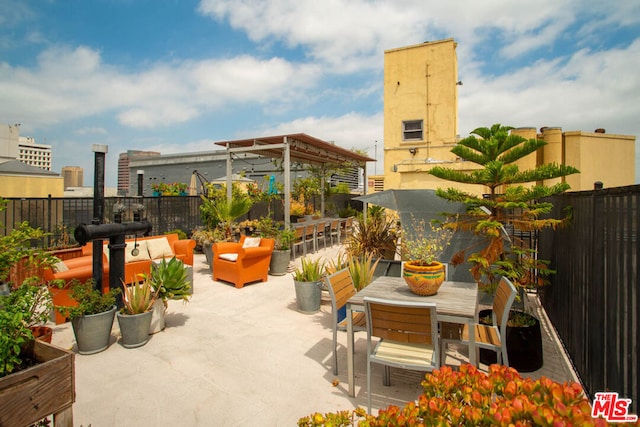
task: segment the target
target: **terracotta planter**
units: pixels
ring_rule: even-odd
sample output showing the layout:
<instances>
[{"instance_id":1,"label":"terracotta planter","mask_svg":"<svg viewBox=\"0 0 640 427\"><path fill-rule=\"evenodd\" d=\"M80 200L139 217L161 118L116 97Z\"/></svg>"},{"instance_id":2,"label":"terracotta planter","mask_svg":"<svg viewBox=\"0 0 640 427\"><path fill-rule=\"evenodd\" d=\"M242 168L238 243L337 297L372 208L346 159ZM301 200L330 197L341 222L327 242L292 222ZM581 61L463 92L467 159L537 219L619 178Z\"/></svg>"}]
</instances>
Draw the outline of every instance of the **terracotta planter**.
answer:
<instances>
[{"instance_id":1,"label":"terracotta planter","mask_svg":"<svg viewBox=\"0 0 640 427\"><path fill-rule=\"evenodd\" d=\"M51 327L43 326L31 326L30 328L32 332L34 339L38 340L43 341L50 344L51 343L53 330Z\"/></svg>"},{"instance_id":2,"label":"terracotta planter","mask_svg":"<svg viewBox=\"0 0 640 427\"><path fill-rule=\"evenodd\" d=\"M445 269L443 264L438 262L434 262L430 265L426 266L419 265L412 261L409 261L404 263L403 272L403 276L411 291L417 295L426 296L435 295L445 279Z\"/></svg>"}]
</instances>

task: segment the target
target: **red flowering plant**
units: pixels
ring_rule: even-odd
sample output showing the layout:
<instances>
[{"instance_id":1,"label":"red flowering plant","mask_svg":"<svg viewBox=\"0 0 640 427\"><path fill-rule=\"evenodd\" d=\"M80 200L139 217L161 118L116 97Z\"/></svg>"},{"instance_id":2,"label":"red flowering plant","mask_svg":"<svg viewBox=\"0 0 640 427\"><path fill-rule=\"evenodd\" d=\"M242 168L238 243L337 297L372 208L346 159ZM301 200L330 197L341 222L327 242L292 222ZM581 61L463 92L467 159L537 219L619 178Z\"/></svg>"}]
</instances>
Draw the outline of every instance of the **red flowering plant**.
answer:
<instances>
[{"instance_id":1,"label":"red flowering plant","mask_svg":"<svg viewBox=\"0 0 640 427\"><path fill-rule=\"evenodd\" d=\"M574 382L561 384L544 377L537 380L522 377L515 369L499 365L490 365L488 374L481 371L469 364L461 366L458 372L446 366L427 375L422 383L424 390L416 402L409 402L403 408L393 405L379 411L378 416L368 415L361 407L355 410L324 414L316 413L300 419L297 425L306 427L327 426L348 426L357 425L361 427L384 426L529 426L603 426L608 424L603 418L591 418L591 406L579 384Z\"/></svg>"}]
</instances>

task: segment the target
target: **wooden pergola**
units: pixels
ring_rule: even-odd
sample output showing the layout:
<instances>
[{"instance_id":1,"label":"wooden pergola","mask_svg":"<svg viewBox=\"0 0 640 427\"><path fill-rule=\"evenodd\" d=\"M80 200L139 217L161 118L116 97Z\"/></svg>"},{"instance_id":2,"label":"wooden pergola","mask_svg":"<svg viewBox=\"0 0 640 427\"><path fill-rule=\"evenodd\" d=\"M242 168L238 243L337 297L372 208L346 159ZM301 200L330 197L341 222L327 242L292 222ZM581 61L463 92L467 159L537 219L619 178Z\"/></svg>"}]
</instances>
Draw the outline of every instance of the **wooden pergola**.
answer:
<instances>
[{"instance_id":1,"label":"wooden pergola","mask_svg":"<svg viewBox=\"0 0 640 427\"><path fill-rule=\"evenodd\" d=\"M284 188L285 198L284 213L285 227L289 229L290 223L291 162L313 165L323 168L328 164L352 164L363 168L364 186L365 195L367 190L366 162L376 160L371 158L340 147L334 144L313 137L303 133L283 135L262 137L230 141L215 142L218 145L226 147L227 153L226 174L228 178L227 183L227 198L231 200L232 155L239 153L250 153L273 158L282 158L284 170ZM321 192L321 210L323 214L325 209L324 192ZM324 173L322 179L321 187L324 188Z\"/></svg>"}]
</instances>

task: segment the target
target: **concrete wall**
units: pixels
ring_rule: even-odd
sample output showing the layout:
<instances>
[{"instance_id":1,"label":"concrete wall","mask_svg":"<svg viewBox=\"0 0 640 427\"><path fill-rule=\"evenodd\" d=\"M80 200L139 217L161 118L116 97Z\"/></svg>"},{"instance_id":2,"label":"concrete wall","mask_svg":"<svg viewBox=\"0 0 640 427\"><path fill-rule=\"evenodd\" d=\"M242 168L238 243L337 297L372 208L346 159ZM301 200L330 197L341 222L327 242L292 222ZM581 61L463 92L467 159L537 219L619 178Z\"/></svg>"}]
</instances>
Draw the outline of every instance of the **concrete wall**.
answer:
<instances>
[{"instance_id":1,"label":"concrete wall","mask_svg":"<svg viewBox=\"0 0 640 427\"><path fill-rule=\"evenodd\" d=\"M410 46L386 51L384 57L384 143L385 187L389 189L394 188L426 188L414 186L420 184L421 179L405 174L423 170L429 159L452 161L456 158L448 152L456 141L457 129L457 72L456 43L451 39ZM423 120L423 140L403 141L402 123L408 120Z\"/></svg>"},{"instance_id":2,"label":"concrete wall","mask_svg":"<svg viewBox=\"0 0 640 427\"><path fill-rule=\"evenodd\" d=\"M152 196L152 185L163 182L167 183L180 182L190 184L193 171L196 170L205 177L208 182L226 176L226 150L206 152L172 155L164 155L156 157L135 157L130 160L129 165L130 183L129 187L130 195L137 195L138 181L137 170L143 170L143 196ZM243 173L245 177L255 181L264 188L265 178L275 174L277 182L283 182L282 174L273 163L271 159L250 154L240 154L235 156L232 164L233 174ZM292 164L292 181L298 178L306 177L307 173L303 171L301 166ZM200 190L200 182L196 181L198 190Z\"/></svg>"},{"instance_id":3,"label":"concrete wall","mask_svg":"<svg viewBox=\"0 0 640 427\"><path fill-rule=\"evenodd\" d=\"M567 181L571 186L572 190L592 190L594 182L601 181L607 188L620 186L633 185L635 181L635 136L576 131L564 132L564 148L566 163L579 169L582 173L567 177Z\"/></svg>"},{"instance_id":4,"label":"concrete wall","mask_svg":"<svg viewBox=\"0 0 640 427\"><path fill-rule=\"evenodd\" d=\"M64 180L62 176L52 177L24 176L13 175L2 175L0 178L0 196L7 198L15 198L44 197L50 195L53 197L63 197L64 193Z\"/></svg>"},{"instance_id":5,"label":"concrete wall","mask_svg":"<svg viewBox=\"0 0 640 427\"><path fill-rule=\"evenodd\" d=\"M456 43L450 38L386 51L384 59L384 189L431 189L453 187L476 194L488 192L484 187L459 184L438 179L429 175L427 171L436 165L464 171L478 169L478 165L463 162L450 152L457 140L457 74ZM574 191L591 190L595 181L602 181L605 187L633 185L635 181L635 136L577 131L563 132L561 127L544 127L538 132L535 127L521 127L512 131L526 138L540 138L547 142L546 146L537 153L528 156L517 163L521 170L530 169L542 164L553 163L570 165L579 169L581 173L564 178ZM402 123L407 120L423 120L424 135L421 141L402 141ZM562 179L546 180L546 185L553 185ZM502 125L512 125L506 117ZM492 126L492 122L477 126Z\"/></svg>"},{"instance_id":6,"label":"concrete wall","mask_svg":"<svg viewBox=\"0 0 640 427\"><path fill-rule=\"evenodd\" d=\"M19 125L8 125L0 124L0 159L11 160L17 159L19 154L18 146L19 136Z\"/></svg>"}]
</instances>

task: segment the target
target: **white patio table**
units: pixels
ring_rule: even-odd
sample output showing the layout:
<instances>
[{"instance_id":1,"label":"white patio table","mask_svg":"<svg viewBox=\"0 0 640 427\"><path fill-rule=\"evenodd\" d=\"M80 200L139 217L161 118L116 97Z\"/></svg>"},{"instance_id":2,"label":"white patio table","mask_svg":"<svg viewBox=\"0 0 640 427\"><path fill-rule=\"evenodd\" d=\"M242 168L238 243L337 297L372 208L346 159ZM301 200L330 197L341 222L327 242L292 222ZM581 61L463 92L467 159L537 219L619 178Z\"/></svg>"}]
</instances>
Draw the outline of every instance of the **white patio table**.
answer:
<instances>
[{"instance_id":1,"label":"white patio table","mask_svg":"<svg viewBox=\"0 0 640 427\"><path fill-rule=\"evenodd\" d=\"M364 311L364 297L374 297L407 301L427 301L436 303L438 322L467 323L471 328L477 320L476 310L478 289L476 282L461 282L445 281L441 286L436 295L430 296L420 296L412 293L403 278L382 276L375 280L348 300L346 307L348 350L347 370L350 396L355 396L354 373L354 339L352 317L352 311ZM476 352L473 334L470 335L469 352L470 363L477 367Z\"/></svg>"}]
</instances>

